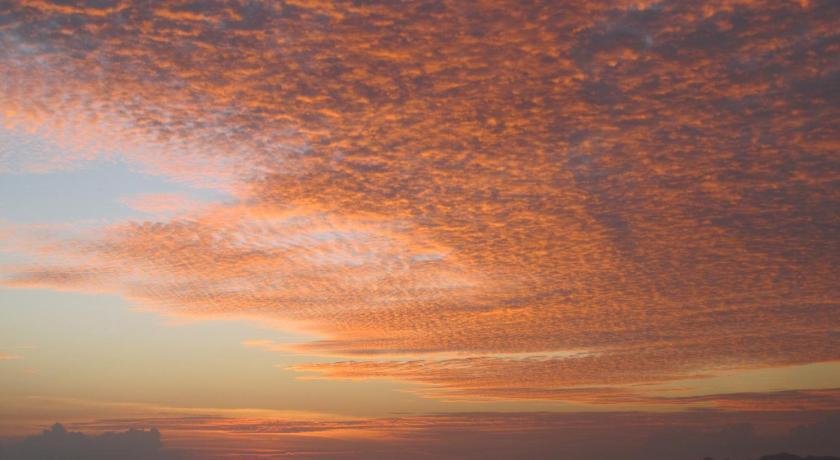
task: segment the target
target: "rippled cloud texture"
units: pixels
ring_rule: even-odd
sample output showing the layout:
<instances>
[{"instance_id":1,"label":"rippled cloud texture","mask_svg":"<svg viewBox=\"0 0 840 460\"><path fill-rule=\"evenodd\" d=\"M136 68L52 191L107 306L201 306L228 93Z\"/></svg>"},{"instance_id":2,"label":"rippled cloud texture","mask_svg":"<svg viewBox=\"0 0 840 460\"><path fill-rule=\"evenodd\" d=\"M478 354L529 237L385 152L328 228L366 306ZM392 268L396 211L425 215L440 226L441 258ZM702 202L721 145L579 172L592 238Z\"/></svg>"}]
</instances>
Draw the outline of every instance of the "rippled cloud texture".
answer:
<instances>
[{"instance_id":1,"label":"rippled cloud texture","mask_svg":"<svg viewBox=\"0 0 840 460\"><path fill-rule=\"evenodd\" d=\"M621 403L779 406L792 399L811 408L837 409L836 392L660 399L637 384L658 384L734 371L840 360L840 237L840 161L837 126L840 115L840 3L832 1L767 1L597 2L228 2L14 1L0 3L0 119L7 130L35 138L35 156L0 147L0 170L19 172L65 170L117 155L141 170L197 186L222 189L234 197L226 203L195 205L154 196L132 198L131 207L175 213L147 221L126 221L95 228L33 228L6 222L0 230L36 260L4 269L6 285L119 293L165 314L207 318L244 317L319 337L287 348L304 354L340 357L341 361L294 366L311 378L383 378L422 383L424 392L437 397L559 400L600 404Z\"/></svg>"}]
</instances>

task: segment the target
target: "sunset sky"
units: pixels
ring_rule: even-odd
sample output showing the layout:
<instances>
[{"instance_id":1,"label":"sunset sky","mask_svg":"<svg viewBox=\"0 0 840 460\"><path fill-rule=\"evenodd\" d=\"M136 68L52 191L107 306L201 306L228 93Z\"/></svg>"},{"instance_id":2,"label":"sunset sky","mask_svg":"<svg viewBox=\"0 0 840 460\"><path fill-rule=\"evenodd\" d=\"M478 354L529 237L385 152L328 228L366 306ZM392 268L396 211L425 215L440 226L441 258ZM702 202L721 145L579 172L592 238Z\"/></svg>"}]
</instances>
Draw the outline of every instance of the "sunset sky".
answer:
<instances>
[{"instance_id":1,"label":"sunset sky","mask_svg":"<svg viewBox=\"0 0 840 460\"><path fill-rule=\"evenodd\" d=\"M835 0L590 1L250 1L0 0L0 444L39 432L56 422L86 434L157 427L166 452L197 458L483 458L632 459L743 458L785 450L806 454L840 454L840 403L840 4Z\"/></svg>"}]
</instances>

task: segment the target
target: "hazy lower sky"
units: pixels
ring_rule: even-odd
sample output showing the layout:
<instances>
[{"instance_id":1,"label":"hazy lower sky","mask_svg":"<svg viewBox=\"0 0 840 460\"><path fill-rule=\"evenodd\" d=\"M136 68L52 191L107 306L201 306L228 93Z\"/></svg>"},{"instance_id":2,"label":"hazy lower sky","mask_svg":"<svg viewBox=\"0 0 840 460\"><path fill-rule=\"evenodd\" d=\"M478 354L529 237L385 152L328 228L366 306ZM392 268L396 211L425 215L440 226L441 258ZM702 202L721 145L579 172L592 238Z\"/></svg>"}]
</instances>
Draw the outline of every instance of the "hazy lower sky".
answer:
<instances>
[{"instance_id":1,"label":"hazy lower sky","mask_svg":"<svg viewBox=\"0 0 840 460\"><path fill-rule=\"evenodd\" d=\"M200 457L231 456L479 458L605 458L632 451L645 458L751 457L777 449L840 455L840 445L824 434L840 427L840 3L833 1L259 1L13 1L0 3L0 437L13 441L57 422L83 432L159 427L165 448Z\"/></svg>"}]
</instances>

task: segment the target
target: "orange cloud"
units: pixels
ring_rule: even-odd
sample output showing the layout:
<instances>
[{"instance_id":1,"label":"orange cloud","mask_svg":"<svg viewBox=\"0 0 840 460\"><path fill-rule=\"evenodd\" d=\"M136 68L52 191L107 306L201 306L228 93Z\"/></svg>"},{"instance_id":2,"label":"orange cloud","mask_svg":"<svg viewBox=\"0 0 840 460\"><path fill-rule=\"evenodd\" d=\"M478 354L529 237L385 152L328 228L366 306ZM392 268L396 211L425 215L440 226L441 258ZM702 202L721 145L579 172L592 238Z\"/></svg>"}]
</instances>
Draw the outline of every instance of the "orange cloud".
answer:
<instances>
[{"instance_id":1,"label":"orange cloud","mask_svg":"<svg viewBox=\"0 0 840 460\"><path fill-rule=\"evenodd\" d=\"M802 5L774 1L653 4L581 2L510 3L385 5L233 3L195 9L188 4L116 2L112 7L62 7L39 1L16 3L2 28L0 63L7 70L0 90L4 125L72 147L80 156L58 161L80 162L112 148L149 170L184 180L235 188L240 202L207 207L175 218L118 224L73 241L50 245L41 264L9 269L9 285L107 288L167 313L197 316L241 316L318 334L324 339L296 346L303 353L358 357L360 361L299 367L330 377L405 379L472 394L546 394L567 387L651 383L738 369L840 360L838 301L840 166L837 159L836 46L831 45L837 11L830 1Z\"/></svg>"}]
</instances>

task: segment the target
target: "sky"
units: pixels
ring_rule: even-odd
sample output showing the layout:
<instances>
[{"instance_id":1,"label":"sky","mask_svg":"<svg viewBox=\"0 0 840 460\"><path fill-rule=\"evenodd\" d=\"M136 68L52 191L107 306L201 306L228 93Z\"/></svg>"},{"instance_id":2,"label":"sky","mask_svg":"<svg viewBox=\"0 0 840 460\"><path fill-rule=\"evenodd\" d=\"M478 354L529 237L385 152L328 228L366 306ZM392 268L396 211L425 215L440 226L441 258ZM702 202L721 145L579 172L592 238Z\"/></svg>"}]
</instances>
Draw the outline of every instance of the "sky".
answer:
<instances>
[{"instance_id":1,"label":"sky","mask_svg":"<svg viewBox=\"0 0 840 460\"><path fill-rule=\"evenodd\" d=\"M26 449L63 438L84 446L152 449L164 458L532 458L751 458L781 450L840 456L835 430L840 426L840 3L831 0L589 1L242 1L0 0L0 443Z\"/></svg>"}]
</instances>

